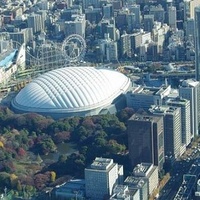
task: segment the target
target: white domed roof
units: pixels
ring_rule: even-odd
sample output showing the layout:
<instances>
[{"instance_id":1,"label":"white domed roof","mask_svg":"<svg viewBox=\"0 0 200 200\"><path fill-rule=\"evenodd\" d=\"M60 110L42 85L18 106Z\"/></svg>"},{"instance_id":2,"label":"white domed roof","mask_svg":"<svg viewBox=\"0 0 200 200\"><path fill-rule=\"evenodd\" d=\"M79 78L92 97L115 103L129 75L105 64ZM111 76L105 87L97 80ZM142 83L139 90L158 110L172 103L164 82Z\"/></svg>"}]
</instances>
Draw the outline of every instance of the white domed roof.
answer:
<instances>
[{"instance_id":1,"label":"white domed roof","mask_svg":"<svg viewBox=\"0 0 200 200\"><path fill-rule=\"evenodd\" d=\"M110 103L117 97L128 89L130 85L130 79L124 75L116 71L104 69L97 69L90 67L67 67L48 72L42 75L35 79L19 92L15 98L12 103L13 107L19 110L35 112L77 112L94 109L94 108L101 107Z\"/></svg>"}]
</instances>

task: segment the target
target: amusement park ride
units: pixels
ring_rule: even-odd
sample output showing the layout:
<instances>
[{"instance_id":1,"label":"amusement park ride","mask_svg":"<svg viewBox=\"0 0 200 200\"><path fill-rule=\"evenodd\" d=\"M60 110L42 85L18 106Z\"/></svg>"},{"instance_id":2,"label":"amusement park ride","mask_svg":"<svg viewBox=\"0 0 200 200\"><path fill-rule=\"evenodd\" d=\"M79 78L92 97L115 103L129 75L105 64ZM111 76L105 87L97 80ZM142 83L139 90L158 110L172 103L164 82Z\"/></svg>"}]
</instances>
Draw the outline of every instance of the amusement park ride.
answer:
<instances>
[{"instance_id":1,"label":"amusement park ride","mask_svg":"<svg viewBox=\"0 0 200 200\"><path fill-rule=\"evenodd\" d=\"M85 56L86 50L86 43L83 37L77 34L72 34L67 37L62 43L58 43L50 41L46 41L35 48L35 53L33 54L27 47L25 52L26 56L26 66L23 70L19 65L17 71L11 76L10 80L5 80L7 81L0 85L0 91L18 90L24 87L31 79L35 78L39 75L52 70L64 67L75 66L80 66L83 61ZM12 41L13 47L17 49L22 45L15 41Z\"/></svg>"}]
</instances>

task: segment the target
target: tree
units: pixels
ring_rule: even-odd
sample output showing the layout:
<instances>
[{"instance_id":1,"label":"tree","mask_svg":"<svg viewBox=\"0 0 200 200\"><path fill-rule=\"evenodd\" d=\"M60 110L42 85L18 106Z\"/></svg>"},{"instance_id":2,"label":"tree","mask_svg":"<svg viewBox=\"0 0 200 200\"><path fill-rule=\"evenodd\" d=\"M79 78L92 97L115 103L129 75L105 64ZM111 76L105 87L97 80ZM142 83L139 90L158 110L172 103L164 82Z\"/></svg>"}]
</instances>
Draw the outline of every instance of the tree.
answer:
<instances>
[{"instance_id":1,"label":"tree","mask_svg":"<svg viewBox=\"0 0 200 200\"><path fill-rule=\"evenodd\" d=\"M20 147L18 150L18 155L22 157L26 155L26 151L22 148Z\"/></svg>"},{"instance_id":2,"label":"tree","mask_svg":"<svg viewBox=\"0 0 200 200\"><path fill-rule=\"evenodd\" d=\"M18 178L14 173L10 175L10 180L12 188L14 188L17 184L17 180Z\"/></svg>"},{"instance_id":3,"label":"tree","mask_svg":"<svg viewBox=\"0 0 200 200\"><path fill-rule=\"evenodd\" d=\"M4 145L2 141L0 141L0 148L4 148Z\"/></svg>"},{"instance_id":4,"label":"tree","mask_svg":"<svg viewBox=\"0 0 200 200\"><path fill-rule=\"evenodd\" d=\"M51 182L54 182L56 179L56 173L53 171L50 172L51 176Z\"/></svg>"},{"instance_id":5,"label":"tree","mask_svg":"<svg viewBox=\"0 0 200 200\"><path fill-rule=\"evenodd\" d=\"M20 181L17 181L17 186L16 187L18 191L22 191L22 186Z\"/></svg>"}]
</instances>

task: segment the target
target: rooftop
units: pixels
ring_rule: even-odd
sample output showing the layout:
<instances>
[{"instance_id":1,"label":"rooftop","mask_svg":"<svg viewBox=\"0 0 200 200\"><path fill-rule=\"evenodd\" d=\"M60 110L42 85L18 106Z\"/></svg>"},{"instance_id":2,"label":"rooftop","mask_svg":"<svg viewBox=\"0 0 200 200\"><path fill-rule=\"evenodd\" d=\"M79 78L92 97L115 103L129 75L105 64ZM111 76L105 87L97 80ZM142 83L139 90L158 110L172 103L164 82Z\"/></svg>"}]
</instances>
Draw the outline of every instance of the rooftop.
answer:
<instances>
[{"instance_id":1,"label":"rooftop","mask_svg":"<svg viewBox=\"0 0 200 200\"><path fill-rule=\"evenodd\" d=\"M4 67L5 68L9 67L12 62L15 55L17 51L16 49L14 50L15 49L10 49L4 53L3 52L0 56L0 67Z\"/></svg>"},{"instance_id":2,"label":"rooftop","mask_svg":"<svg viewBox=\"0 0 200 200\"><path fill-rule=\"evenodd\" d=\"M180 108L173 106L168 106L162 105L164 106L153 106L148 110L153 114L162 114L160 115L167 114L174 114L174 112L178 109Z\"/></svg>"},{"instance_id":3,"label":"rooftop","mask_svg":"<svg viewBox=\"0 0 200 200\"><path fill-rule=\"evenodd\" d=\"M146 174L149 170L149 169L153 167L153 164L151 163L141 163L137 165L133 170L134 175L141 174L147 175Z\"/></svg>"},{"instance_id":4,"label":"rooftop","mask_svg":"<svg viewBox=\"0 0 200 200\"><path fill-rule=\"evenodd\" d=\"M124 183L132 187L136 188L140 188L144 186L147 181L145 178L130 176L129 176L125 179Z\"/></svg>"},{"instance_id":5,"label":"rooftop","mask_svg":"<svg viewBox=\"0 0 200 200\"><path fill-rule=\"evenodd\" d=\"M98 157L96 158L95 159L91 165L91 168L94 169L100 169L105 170L109 168L113 163L113 159L103 158Z\"/></svg>"},{"instance_id":6,"label":"rooftop","mask_svg":"<svg viewBox=\"0 0 200 200\"><path fill-rule=\"evenodd\" d=\"M140 121L151 121L156 122L161 118L156 116L150 115L142 115L137 113L133 115L132 115L130 119L128 120L132 120L137 121L135 120Z\"/></svg>"}]
</instances>

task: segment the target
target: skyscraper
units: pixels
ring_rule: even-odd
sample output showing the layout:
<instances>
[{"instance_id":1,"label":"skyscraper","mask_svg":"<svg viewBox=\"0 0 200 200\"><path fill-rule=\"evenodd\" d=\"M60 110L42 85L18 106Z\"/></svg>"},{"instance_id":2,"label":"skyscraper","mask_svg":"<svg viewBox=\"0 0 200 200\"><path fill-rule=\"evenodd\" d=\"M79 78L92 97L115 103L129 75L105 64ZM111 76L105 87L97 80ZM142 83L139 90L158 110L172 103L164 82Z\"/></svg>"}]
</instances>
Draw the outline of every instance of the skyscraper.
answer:
<instances>
[{"instance_id":1,"label":"skyscraper","mask_svg":"<svg viewBox=\"0 0 200 200\"><path fill-rule=\"evenodd\" d=\"M174 98L176 99L171 99L167 100L166 104L170 106L180 107L181 109L181 130L182 140L182 144L185 144L187 146L190 144L191 140L191 130L190 109L190 101L186 99L180 98Z\"/></svg>"},{"instance_id":2,"label":"skyscraper","mask_svg":"<svg viewBox=\"0 0 200 200\"><path fill-rule=\"evenodd\" d=\"M195 8L195 60L196 76L196 80L199 81L200 79L200 6L199 6Z\"/></svg>"},{"instance_id":3,"label":"skyscraper","mask_svg":"<svg viewBox=\"0 0 200 200\"><path fill-rule=\"evenodd\" d=\"M199 97L199 82L191 79L187 79L189 80L184 80L179 88L179 96L186 99L190 100L190 111L191 129L191 135L192 139L193 137L198 135L198 130L199 116L198 118L199 112L199 101L198 103Z\"/></svg>"},{"instance_id":4,"label":"skyscraper","mask_svg":"<svg viewBox=\"0 0 200 200\"><path fill-rule=\"evenodd\" d=\"M168 7L168 23L171 28L175 30L177 27L177 20L176 11L176 7L172 6Z\"/></svg>"},{"instance_id":5,"label":"skyscraper","mask_svg":"<svg viewBox=\"0 0 200 200\"><path fill-rule=\"evenodd\" d=\"M133 165L134 166L139 163L144 162L152 163L160 168L161 170L164 162L164 136L163 121L163 117L161 116L143 115L139 114L135 114L129 119L128 124L128 142L129 154L132 166Z\"/></svg>"},{"instance_id":6,"label":"skyscraper","mask_svg":"<svg viewBox=\"0 0 200 200\"><path fill-rule=\"evenodd\" d=\"M179 107L159 106L155 106L150 109L150 112L155 115L159 115L163 116L164 122L164 146L165 156L171 157L176 159L182 152L181 151L182 144L181 133L181 108Z\"/></svg>"}]
</instances>

